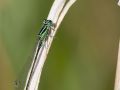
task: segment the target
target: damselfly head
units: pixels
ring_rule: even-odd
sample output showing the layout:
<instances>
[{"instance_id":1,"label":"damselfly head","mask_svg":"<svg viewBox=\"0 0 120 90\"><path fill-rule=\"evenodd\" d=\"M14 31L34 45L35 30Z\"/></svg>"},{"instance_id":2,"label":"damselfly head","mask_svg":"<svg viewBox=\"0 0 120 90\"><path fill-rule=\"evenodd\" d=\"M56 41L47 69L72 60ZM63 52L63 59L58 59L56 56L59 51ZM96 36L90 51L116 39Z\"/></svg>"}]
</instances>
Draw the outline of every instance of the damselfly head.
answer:
<instances>
[{"instance_id":1,"label":"damselfly head","mask_svg":"<svg viewBox=\"0 0 120 90\"><path fill-rule=\"evenodd\" d=\"M50 20L44 19L43 24L49 26L53 26L53 22Z\"/></svg>"}]
</instances>

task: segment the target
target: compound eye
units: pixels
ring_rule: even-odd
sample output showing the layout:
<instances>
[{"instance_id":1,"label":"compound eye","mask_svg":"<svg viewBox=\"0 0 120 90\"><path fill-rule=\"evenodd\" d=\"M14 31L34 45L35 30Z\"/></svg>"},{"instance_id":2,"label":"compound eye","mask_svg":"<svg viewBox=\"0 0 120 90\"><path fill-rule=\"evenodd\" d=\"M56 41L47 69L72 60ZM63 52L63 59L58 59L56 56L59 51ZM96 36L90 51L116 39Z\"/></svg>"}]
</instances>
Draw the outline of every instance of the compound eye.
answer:
<instances>
[{"instance_id":1,"label":"compound eye","mask_svg":"<svg viewBox=\"0 0 120 90\"><path fill-rule=\"evenodd\" d=\"M53 24L51 20L49 20L48 23L50 25L52 25Z\"/></svg>"},{"instance_id":2,"label":"compound eye","mask_svg":"<svg viewBox=\"0 0 120 90\"><path fill-rule=\"evenodd\" d=\"M49 20L50 23L53 23L51 22L53 21Z\"/></svg>"},{"instance_id":3,"label":"compound eye","mask_svg":"<svg viewBox=\"0 0 120 90\"><path fill-rule=\"evenodd\" d=\"M43 24L44 24L48 23L46 21L48 20L44 19Z\"/></svg>"},{"instance_id":4,"label":"compound eye","mask_svg":"<svg viewBox=\"0 0 120 90\"><path fill-rule=\"evenodd\" d=\"M50 23L52 24L52 21L50 19L49 22Z\"/></svg>"}]
</instances>

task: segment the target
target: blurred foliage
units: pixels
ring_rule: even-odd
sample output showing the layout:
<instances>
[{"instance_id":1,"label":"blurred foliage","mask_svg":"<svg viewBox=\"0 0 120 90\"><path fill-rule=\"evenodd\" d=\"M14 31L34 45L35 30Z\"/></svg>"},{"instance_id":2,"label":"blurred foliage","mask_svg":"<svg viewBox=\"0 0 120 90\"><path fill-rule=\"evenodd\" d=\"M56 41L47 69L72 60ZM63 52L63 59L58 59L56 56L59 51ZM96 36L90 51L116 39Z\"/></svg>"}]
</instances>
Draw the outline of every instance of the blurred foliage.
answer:
<instances>
[{"instance_id":1,"label":"blurred foliage","mask_svg":"<svg viewBox=\"0 0 120 90\"><path fill-rule=\"evenodd\" d=\"M117 58L118 43L120 34L120 7L117 6L117 1L113 0L78 0L72 7L67 14L58 31L53 43L47 59L44 68L41 79L40 86L40 90L113 90L114 84L115 71ZM15 77L19 76L20 72L23 68L25 63L29 58L32 53L35 42L37 32L38 32L43 21L47 16L51 6L54 0L0 0L0 73L0 90L13 90L14 81Z\"/></svg>"}]
</instances>

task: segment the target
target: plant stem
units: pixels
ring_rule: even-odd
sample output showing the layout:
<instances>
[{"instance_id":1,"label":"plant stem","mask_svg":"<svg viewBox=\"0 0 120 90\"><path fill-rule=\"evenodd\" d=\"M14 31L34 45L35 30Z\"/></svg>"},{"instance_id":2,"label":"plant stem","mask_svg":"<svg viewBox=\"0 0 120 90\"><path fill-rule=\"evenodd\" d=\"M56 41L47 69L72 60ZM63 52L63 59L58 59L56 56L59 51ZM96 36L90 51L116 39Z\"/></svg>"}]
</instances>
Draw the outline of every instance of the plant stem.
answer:
<instances>
[{"instance_id":1,"label":"plant stem","mask_svg":"<svg viewBox=\"0 0 120 90\"><path fill-rule=\"evenodd\" d=\"M120 6L120 0L118 1L118 5Z\"/></svg>"},{"instance_id":2,"label":"plant stem","mask_svg":"<svg viewBox=\"0 0 120 90\"><path fill-rule=\"evenodd\" d=\"M117 66L116 73L115 82L115 86L114 90L120 90L120 40L119 42L118 55Z\"/></svg>"},{"instance_id":3,"label":"plant stem","mask_svg":"<svg viewBox=\"0 0 120 90\"><path fill-rule=\"evenodd\" d=\"M53 37L48 37L48 39L45 43L45 45L41 47L39 52L38 54L37 61L38 61L34 72L29 83L29 86L27 86L29 87L25 86L24 90L38 90L39 82L40 82L40 78L43 66L45 61L51 45L54 37L56 33L59 26L70 7L71 7L76 0L67 0L69 1L65 0L55 0L52 6L48 16L47 20L52 20L55 25L55 29L51 31L51 36ZM31 70L31 68L30 68L27 76L26 83L26 84L27 85Z\"/></svg>"}]
</instances>

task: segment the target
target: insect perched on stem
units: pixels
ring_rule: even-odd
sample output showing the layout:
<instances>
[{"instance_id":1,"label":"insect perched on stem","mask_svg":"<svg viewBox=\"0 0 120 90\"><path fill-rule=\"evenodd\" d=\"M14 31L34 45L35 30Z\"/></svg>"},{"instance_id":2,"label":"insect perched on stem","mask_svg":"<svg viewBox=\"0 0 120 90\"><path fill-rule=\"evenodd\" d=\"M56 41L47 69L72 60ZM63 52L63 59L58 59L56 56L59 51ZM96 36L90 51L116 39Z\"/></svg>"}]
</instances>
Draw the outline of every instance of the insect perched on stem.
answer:
<instances>
[{"instance_id":1,"label":"insect perched on stem","mask_svg":"<svg viewBox=\"0 0 120 90\"><path fill-rule=\"evenodd\" d=\"M30 72L29 78L27 84L26 90L27 90L27 88L29 85L29 83L34 72L36 65L38 61L37 59L40 48L43 46L44 42L46 42L46 41L50 35L51 34L51 30L55 30L54 29L55 26L51 20L46 20L46 18L43 22L42 29L41 27L40 31L37 36L38 36L38 40L35 54L34 53L33 63L31 67L32 67L31 71Z\"/></svg>"},{"instance_id":2,"label":"insect perched on stem","mask_svg":"<svg viewBox=\"0 0 120 90\"><path fill-rule=\"evenodd\" d=\"M25 87L26 88L24 88L23 83L23 82L20 81L22 80L19 80L16 82L15 83L17 87L17 90L19 90L23 89L23 88L25 89L24 90L28 90L30 82L31 82L31 79L33 75L37 65L39 61L37 58L38 58L38 54L41 48L44 44L50 35L51 35L51 31L54 30L55 26L55 24L50 20L45 19L43 22L43 24L38 34L37 35L38 40L37 38L37 44L34 54L30 67L29 74L27 73L28 74L26 78L26 81L24 82L26 84Z\"/></svg>"}]
</instances>

